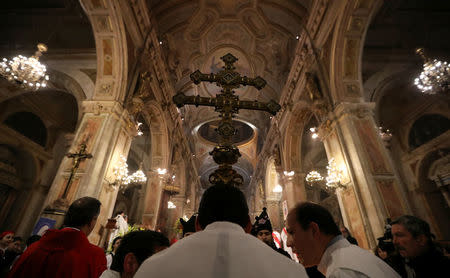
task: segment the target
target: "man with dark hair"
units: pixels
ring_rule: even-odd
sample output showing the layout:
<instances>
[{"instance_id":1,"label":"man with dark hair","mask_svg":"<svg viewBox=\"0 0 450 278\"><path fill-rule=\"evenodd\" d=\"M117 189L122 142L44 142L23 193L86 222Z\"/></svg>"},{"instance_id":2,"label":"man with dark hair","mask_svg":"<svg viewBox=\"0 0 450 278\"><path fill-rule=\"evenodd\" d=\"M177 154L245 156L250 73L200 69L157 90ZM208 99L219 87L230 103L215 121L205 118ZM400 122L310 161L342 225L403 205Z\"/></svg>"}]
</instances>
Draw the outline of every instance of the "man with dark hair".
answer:
<instances>
[{"instance_id":1,"label":"man with dark hair","mask_svg":"<svg viewBox=\"0 0 450 278\"><path fill-rule=\"evenodd\" d=\"M5 277L6 273L8 273L10 269L13 264L19 257L22 253L23 251L23 247L22 245L23 241L22 237L18 236L15 236L12 241L8 246L5 252L4 256L4 260L0 265L0 277Z\"/></svg>"},{"instance_id":2,"label":"man with dark hair","mask_svg":"<svg viewBox=\"0 0 450 278\"><path fill-rule=\"evenodd\" d=\"M278 248L275 244L272 233L273 233L273 231L271 223L269 217L267 213L267 210L264 206L263 210L259 216L255 217L255 222L253 225L251 233L253 235L265 243L277 252L289 258L291 258L288 252L287 252L281 248Z\"/></svg>"},{"instance_id":3,"label":"man with dark hair","mask_svg":"<svg viewBox=\"0 0 450 278\"><path fill-rule=\"evenodd\" d=\"M414 277L418 278L425 277L441 277L444 273L448 273L448 267L450 263L450 259L444 255L434 243L433 240L434 235L431 233L429 224L416 216L405 215L400 217L391 223L392 227L391 230L393 238L393 244L405 261L405 269L409 277Z\"/></svg>"},{"instance_id":4,"label":"man with dark hair","mask_svg":"<svg viewBox=\"0 0 450 278\"><path fill-rule=\"evenodd\" d=\"M107 262L107 266L108 270L110 268L114 257L121 242L122 238L123 237L119 236L113 239L111 247L111 252L108 252L106 256Z\"/></svg>"},{"instance_id":5,"label":"man with dark hair","mask_svg":"<svg viewBox=\"0 0 450 278\"><path fill-rule=\"evenodd\" d=\"M165 249L170 246L169 241L165 236L158 232L146 230L148 231L137 231L128 233L123 237L114 257L111 269L104 271L100 278L126 278L133 277L137 270L144 260L156 253Z\"/></svg>"},{"instance_id":6,"label":"man with dark hair","mask_svg":"<svg viewBox=\"0 0 450 278\"><path fill-rule=\"evenodd\" d=\"M245 196L238 188L224 185L215 185L208 188L204 193L202 197L196 222L196 232L173 245L168 249L147 259L141 266L134 277L138 278L151 277L155 278L162 277L170 278L180 276L196 278L211 277L244 277L248 278L283 277L301 278L307 276L303 267L282 255L275 252L265 244L256 238L248 234L252 227L248 213L248 208Z\"/></svg>"},{"instance_id":7,"label":"man with dark hair","mask_svg":"<svg viewBox=\"0 0 450 278\"><path fill-rule=\"evenodd\" d=\"M317 204L310 202L302 202L289 212L287 230L288 234L288 246L292 247L301 257L305 267L309 267L317 265L320 272L327 277L400 277L395 271L379 258L374 255L370 252L348 242L341 234L330 212L325 208Z\"/></svg>"},{"instance_id":8,"label":"man with dark hair","mask_svg":"<svg viewBox=\"0 0 450 278\"><path fill-rule=\"evenodd\" d=\"M106 260L103 249L89 243L87 237L94 228L99 214L101 204L97 199L90 197L83 197L73 202L67 212L64 221L64 228L60 230L49 229L38 242L29 246L12 268L9 277L73 277L99 277L106 268Z\"/></svg>"}]
</instances>

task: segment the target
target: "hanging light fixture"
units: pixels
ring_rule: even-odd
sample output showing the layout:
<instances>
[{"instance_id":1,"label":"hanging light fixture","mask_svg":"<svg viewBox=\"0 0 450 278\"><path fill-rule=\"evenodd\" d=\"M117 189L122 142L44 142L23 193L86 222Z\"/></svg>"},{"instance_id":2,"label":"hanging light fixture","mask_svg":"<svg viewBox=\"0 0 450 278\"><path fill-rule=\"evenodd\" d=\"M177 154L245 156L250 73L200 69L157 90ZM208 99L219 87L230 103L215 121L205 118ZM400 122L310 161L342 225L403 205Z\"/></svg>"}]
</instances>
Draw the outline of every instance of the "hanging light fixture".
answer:
<instances>
[{"instance_id":1,"label":"hanging light fixture","mask_svg":"<svg viewBox=\"0 0 450 278\"><path fill-rule=\"evenodd\" d=\"M308 183L312 184L316 182L322 181L323 179L323 178L320 174L320 173L314 170L308 173L305 179Z\"/></svg>"},{"instance_id":2,"label":"hanging light fixture","mask_svg":"<svg viewBox=\"0 0 450 278\"><path fill-rule=\"evenodd\" d=\"M136 127L136 131L137 129L136 134L138 136L142 136L144 134L142 130L141 131L141 127L143 123L141 122L137 122Z\"/></svg>"},{"instance_id":3,"label":"hanging light fixture","mask_svg":"<svg viewBox=\"0 0 450 278\"><path fill-rule=\"evenodd\" d=\"M113 172L116 177L116 181L117 181L123 184L127 184L129 183L128 178L128 174L129 170L128 169L128 165L126 162L126 158L122 155L121 154L119 161L113 169Z\"/></svg>"},{"instance_id":4,"label":"hanging light fixture","mask_svg":"<svg viewBox=\"0 0 450 278\"><path fill-rule=\"evenodd\" d=\"M449 90L450 86L449 82L450 80L450 66L447 62L443 62L436 59L432 60L426 57L423 47L416 50L416 54L420 55L424 61L423 67L423 71L420 73L419 77L415 78L414 83L423 93L432 94L436 94L437 92Z\"/></svg>"},{"instance_id":5,"label":"hanging light fixture","mask_svg":"<svg viewBox=\"0 0 450 278\"><path fill-rule=\"evenodd\" d=\"M326 185L331 188L342 187L341 181L342 179L342 171L338 169L335 161L334 158L331 158L328 163L327 170Z\"/></svg>"},{"instance_id":6,"label":"hanging light fixture","mask_svg":"<svg viewBox=\"0 0 450 278\"><path fill-rule=\"evenodd\" d=\"M131 183L133 183L138 184L143 183L147 181L147 178L143 171L142 172L141 168L135 172L131 175L127 177L128 184Z\"/></svg>"},{"instance_id":7,"label":"hanging light fixture","mask_svg":"<svg viewBox=\"0 0 450 278\"><path fill-rule=\"evenodd\" d=\"M281 193L283 191L283 187L282 189L281 185L277 184L273 189L272 191L275 193Z\"/></svg>"},{"instance_id":8,"label":"hanging light fixture","mask_svg":"<svg viewBox=\"0 0 450 278\"><path fill-rule=\"evenodd\" d=\"M47 70L45 65L41 64L39 61L40 56L47 51L47 45L40 43L37 46L38 49L33 56L27 57L19 55L9 60L5 58L0 62L0 75L4 78L11 82L25 89L30 90L37 90L42 87L46 87L49 77L46 73Z\"/></svg>"},{"instance_id":9,"label":"hanging light fixture","mask_svg":"<svg viewBox=\"0 0 450 278\"><path fill-rule=\"evenodd\" d=\"M164 169L158 168L157 167L157 171L159 175L165 175L167 173L167 169L163 168Z\"/></svg>"},{"instance_id":10,"label":"hanging light fixture","mask_svg":"<svg viewBox=\"0 0 450 278\"><path fill-rule=\"evenodd\" d=\"M317 127L311 127L310 130L312 139L317 139L319 137L318 132L318 131Z\"/></svg>"},{"instance_id":11,"label":"hanging light fixture","mask_svg":"<svg viewBox=\"0 0 450 278\"><path fill-rule=\"evenodd\" d=\"M293 171L284 171L283 174L286 176L291 177L296 173Z\"/></svg>"},{"instance_id":12,"label":"hanging light fixture","mask_svg":"<svg viewBox=\"0 0 450 278\"><path fill-rule=\"evenodd\" d=\"M392 136L392 132L388 129L386 129L380 126L379 129L379 134L382 140L388 143L389 143L390 139L391 141Z\"/></svg>"}]
</instances>

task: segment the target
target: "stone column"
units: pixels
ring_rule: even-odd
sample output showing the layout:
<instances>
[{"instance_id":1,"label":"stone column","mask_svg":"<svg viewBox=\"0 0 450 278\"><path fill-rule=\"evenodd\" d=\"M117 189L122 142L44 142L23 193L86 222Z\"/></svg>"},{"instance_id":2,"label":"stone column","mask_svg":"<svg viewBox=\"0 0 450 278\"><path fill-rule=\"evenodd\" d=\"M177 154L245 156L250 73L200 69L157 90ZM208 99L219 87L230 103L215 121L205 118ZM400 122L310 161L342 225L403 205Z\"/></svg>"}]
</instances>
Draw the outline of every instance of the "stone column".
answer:
<instances>
[{"instance_id":1,"label":"stone column","mask_svg":"<svg viewBox=\"0 0 450 278\"><path fill-rule=\"evenodd\" d=\"M266 200L267 204L267 212L271 221L272 226L273 230L274 230L281 233L282 228L284 227L284 223L282 215L280 198L270 198Z\"/></svg>"},{"instance_id":2,"label":"stone column","mask_svg":"<svg viewBox=\"0 0 450 278\"><path fill-rule=\"evenodd\" d=\"M47 197L45 213L55 211L64 212L73 201L81 197L87 196L91 196L100 200L102 204L101 211L95 229L88 238L94 243L99 243L102 232L101 229L106 223L113 210L117 194L117 191L112 189L110 185L115 179L113 175L113 168L122 155L127 156L135 129L126 110L125 111L118 102L112 101L86 101L82 104L84 112L83 117L76 133L70 152L75 152L79 150L79 146L84 142L87 146L87 152L92 154L92 158L82 161L79 167L68 190L66 198L62 198L72 166L72 159L65 157L60 166Z\"/></svg>"},{"instance_id":3,"label":"stone column","mask_svg":"<svg viewBox=\"0 0 450 278\"><path fill-rule=\"evenodd\" d=\"M169 235L169 239L171 239L177 236L175 229L174 231L176 221L183 216L184 207L186 200L187 199L183 196L175 195L170 198L170 199L174 204L177 207L174 209L170 209L169 211L169 215L167 223L167 229L165 229L169 231L168 237Z\"/></svg>"},{"instance_id":4,"label":"stone column","mask_svg":"<svg viewBox=\"0 0 450 278\"><path fill-rule=\"evenodd\" d=\"M354 235L362 247L371 248L377 246L376 238L383 235L386 217L395 218L407 212L407 206L398 178L395 173L388 154L378 133L372 114L374 103L342 103L337 106L327 122L322 125L320 131L323 136L328 158L334 157L338 168L342 170L343 178L341 183L346 185L346 189L338 189L337 194L344 222Z\"/></svg>"},{"instance_id":5,"label":"stone column","mask_svg":"<svg viewBox=\"0 0 450 278\"><path fill-rule=\"evenodd\" d=\"M306 175L298 170L292 170L296 173L292 176L282 176L282 180L284 184L284 195L288 205L289 209L293 208L296 204L302 201L306 201L307 199L306 191L305 186L305 179Z\"/></svg>"},{"instance_id":6,"label":"stone column","mask_svg":"<svg viewBox=\"0 0 450 278\"><path fill-rule=\"evenodd\" d=\"M154 230L156 226L162 194L163 186L163 178L155 172L151 171L148 176L147 185L143 189L144 199L142 219L142 223L146 228Z\"/></svg>"}]
</instances>

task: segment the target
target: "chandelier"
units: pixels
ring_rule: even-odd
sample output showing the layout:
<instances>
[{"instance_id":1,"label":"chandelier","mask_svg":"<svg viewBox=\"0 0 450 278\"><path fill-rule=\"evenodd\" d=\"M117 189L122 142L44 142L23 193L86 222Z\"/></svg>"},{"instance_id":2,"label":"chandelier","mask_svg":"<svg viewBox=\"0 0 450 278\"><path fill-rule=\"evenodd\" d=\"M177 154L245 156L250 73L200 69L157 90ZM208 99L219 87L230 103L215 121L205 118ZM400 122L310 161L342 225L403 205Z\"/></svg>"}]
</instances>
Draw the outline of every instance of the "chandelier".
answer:
<instances>
[{"instance_id":1,"label":"chandelier","mask_svg":"<svg viewBox=\"0 0 450 278\"><path fill-rule=\"evenodd\" d=\"M283 187L282 189L281 185L277 184L273 189L272 191L275 193L281 193L283 191Z\"/></svg>"},{"instance_id":2,"label":"chandelier","mask_svg":"<svg viewBox=\"0 0 450 278\"><path fill-rule=\"evenodd\" d=\"M126 163L126 159L122 154L119 161L115 167L113 168L113 172L116 178L115 182L109 184L115 188L117 188L122 185L136 184L140 184L146 182L147 178L143 171L141 169L141 165L139 169L131 175L128 175L129 171L128 168L128 164Z\"/></svg>"},{"instance_id":3,"label":"chandelier","mask_svg":"<svg viewBox=\"0 0 450 278\"><path fill-rule=\"evenodd\" d=\"M311 127L310 130L312 139L317 139L319 136L317 127Z\"/></svg>"},{"instance_id":4,"label":"chandelier","mask_svg":"<svg viewBox=\"0 0 450 278\"><path fill-rule=\"evenodd\" d=\"M416 50L416 54L420 55L424 61L423 67L423 71L420 73L419 77L415 78L414 84L424 93L430 94L434 94L440 91L444 91L449 89L450 87L449 81L450 77L450 65L446 62L442 62L436 59L432 60L425 56L423 47Z\"/></svg>"},{"instance_id":5,"label":"chandelier","mask_svg":"<svg viewBox=\"0 0 450 278\"><path fill-rule=\"evenodd\" d=\"M380 126L379 129L379 134L383 141L388 142L391 140L392 136L392 132L388 129L384 129L384 128Z\"/></svg>"},{"instance_id":6,"label":"chandelier","mask_svg":"<svg viewBox=\"0 0 450 278\"><path fill-rule=\"evenodd\" d=\"M293 171L284 171L283 174L286 176L291 177L296 173Z\"/></svg>"},{"instance_id":7,"label":"chandelier","mask_svg":"<svg viewBox=\"0 0 450 278\"><path fill-rule=\"evenodd\" d=\"M143 134L143 130L142 132L141 127L143 123L141 122L137 122L136 127L136 132L137 136L142 136Z\"/></svg>"},{"instance_id":8,"label":"chandelier","mask_svg":"<svg viewBox=\"0 0 450 278\"><path fill-rule=\"evenodd\" d=\"M335 160L334 162L334 158L331 158L328 163L327 170L326 185L331 188L342 187L341 183L340 183L342 179L342 171L338 169Z\"/></svg>"},{"instance_id":9,"label":"chandelier","mask_svg":"<svg viewBox=\"0 0 450 278\"><path fill-rule=\"evenodd\" d=\"M130 176L127 177L127 180L128 184L131 183L137 183L137 184L146 182L147 180L147 178L143 171L140 169L139 169Z\"/></svg>"},{"instance_id":10,"label":"chandelier","mask_svg":"<svg viewBox=\"0 0 450 278\"><path fill-rule=\"evenodd\" d=\"M9 60L5 58L0 63L0 75L9 81L25 89L30 90L37 90L42 87L46 87L49 77L46 73L46 66L40 63L39 59L43 52L47 52L47 46L41 43L40 42L37 46L38 49L32 57L26 57L19 55Z\"/></svg>"},{"instance_id":11,"label":"chandelier","mask_svg":"<svg viewBox=\"0 0 450 278\"><path fill-rule=\"evenodd\" d=\"M323 180L323 178L320 174L320 173L314 170L312 171L311 171L307 174L306 178L305 178L308 183L313 183L318 182Z\"/></svg>"},{"instance_id":12,"label":"chandelier","mask_svg":"<svg viewBox=\"0 0 450 278\"><path fill-rule=\"evenodd\" d=\"M129 184L128 175L129 170L128 169L128 165L126 162L126 158L122 155L121 154L120 159L116 166L114 167L113 172L116 177L116 181L123 184Z\"/></svg>"}]
</instances>

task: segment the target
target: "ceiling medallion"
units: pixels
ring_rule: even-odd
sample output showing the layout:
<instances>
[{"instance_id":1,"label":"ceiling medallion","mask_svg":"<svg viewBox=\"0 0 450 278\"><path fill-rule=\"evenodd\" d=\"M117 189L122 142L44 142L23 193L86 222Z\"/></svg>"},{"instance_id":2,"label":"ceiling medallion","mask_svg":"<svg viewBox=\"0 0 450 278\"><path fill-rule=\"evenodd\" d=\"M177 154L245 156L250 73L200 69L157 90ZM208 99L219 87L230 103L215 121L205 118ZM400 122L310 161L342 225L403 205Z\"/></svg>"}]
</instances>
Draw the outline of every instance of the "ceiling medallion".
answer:
<instances>
[{"instance_id":1,"label":"ceiling medallion","mask_svg":"<svg viewBox=\"0 0 450 278\"><path fill-rule=\"evenodd\" d=\"M27 57L19 55L9 60L5 58L0 63L0 75L12 83L17 85L27 90L37 90L42 87L46 87L49 77L46 73L47 70L45 65L41 64L39 61L40 56L47 51L47 45L40 43L37 46L38 49L33 56Z\"/></svg>"}]
</instances>

